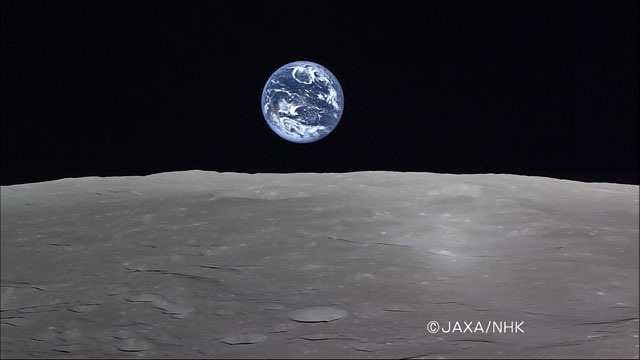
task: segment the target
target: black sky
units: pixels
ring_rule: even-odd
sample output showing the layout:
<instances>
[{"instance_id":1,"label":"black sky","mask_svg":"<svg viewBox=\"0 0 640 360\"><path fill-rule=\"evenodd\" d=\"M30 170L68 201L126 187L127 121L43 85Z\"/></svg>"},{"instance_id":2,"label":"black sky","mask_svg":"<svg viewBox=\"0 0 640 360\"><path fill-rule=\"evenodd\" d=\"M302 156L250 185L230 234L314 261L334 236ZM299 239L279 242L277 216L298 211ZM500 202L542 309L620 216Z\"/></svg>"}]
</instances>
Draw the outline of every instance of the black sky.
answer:
<instances>
[{"instance_id":1,"label":"black sky","mask_svg":"<svg viewBox=\"0 0 640 360\"><path fill-rule=\"evenodd\" d=\"M72 177L138 175L193 169L244 172L337 172L371 170L418 171L445 173L505 173L546 176L585 181L639 184L638 85L638 1L340 1L321 6L317 1L174 1L2 1L2 162L1 181L3 185ZM310 60L326 66L338 77L345 94L345 110L339 126L326 138L313 144L293 144L281 139L267 127L260 109L260 95L266 79L280 66L295 60Z\"/></svg>"}]
</instances>

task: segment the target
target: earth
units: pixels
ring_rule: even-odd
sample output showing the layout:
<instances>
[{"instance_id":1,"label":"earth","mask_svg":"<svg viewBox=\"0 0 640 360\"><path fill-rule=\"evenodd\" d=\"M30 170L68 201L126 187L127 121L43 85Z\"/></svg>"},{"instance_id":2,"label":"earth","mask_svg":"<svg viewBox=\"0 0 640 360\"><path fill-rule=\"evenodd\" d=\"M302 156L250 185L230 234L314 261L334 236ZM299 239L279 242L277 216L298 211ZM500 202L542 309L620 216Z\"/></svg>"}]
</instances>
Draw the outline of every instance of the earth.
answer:
<instances>
[{"instance_id":1,"label":"earth","mask_svg":"<svg viewBox=\"0 0 640 360\"><path fill-rule=\"evenodd\" d=\"M326 68L316 63L308 61L297 61L285 65L276 70L270 77L264 87L261 100L262 111L267 123L274 132L284 139L296 143L309 143L317 141L325 137L334 130L341 118L344 106L344 98L342 88L336 77Z\"/></svg>"}]
</instances>

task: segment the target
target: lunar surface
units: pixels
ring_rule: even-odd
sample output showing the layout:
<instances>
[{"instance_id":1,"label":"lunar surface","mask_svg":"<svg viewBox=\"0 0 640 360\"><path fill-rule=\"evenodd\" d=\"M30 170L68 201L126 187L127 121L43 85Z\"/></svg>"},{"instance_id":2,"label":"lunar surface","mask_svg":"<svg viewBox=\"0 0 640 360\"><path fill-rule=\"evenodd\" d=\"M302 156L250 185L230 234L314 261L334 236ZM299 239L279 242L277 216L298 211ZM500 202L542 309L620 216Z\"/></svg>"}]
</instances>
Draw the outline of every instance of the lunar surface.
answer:
<instances>
[{"instance_id":1,"label":"lunar surface","mask_svg":"<svg viewBox=\"0 0 640 360\"><path fill-rule=\"evenodd\" d=\"M132 358L200 357L217 358L399 358L539 357L638 358L638 270L639 186L590 183L511 175L458 175L419 173L367 172L335 174L246 174L187 171L139 177L83 178L1 187L1 358L45 357Z\"/></svg>"}]
</instances>

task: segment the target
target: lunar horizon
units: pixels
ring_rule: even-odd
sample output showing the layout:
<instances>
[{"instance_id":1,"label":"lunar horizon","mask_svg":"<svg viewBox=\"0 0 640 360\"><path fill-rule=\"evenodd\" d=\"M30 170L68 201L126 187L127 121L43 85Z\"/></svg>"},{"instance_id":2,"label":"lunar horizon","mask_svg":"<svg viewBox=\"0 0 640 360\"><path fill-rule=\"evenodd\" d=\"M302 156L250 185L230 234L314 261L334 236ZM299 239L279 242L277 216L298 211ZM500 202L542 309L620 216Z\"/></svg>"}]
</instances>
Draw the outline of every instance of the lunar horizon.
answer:
<instances>
[{"instance_id":1,"label":"lunar horizon","mask_svg":"<svg viewBox=\"0 0 640 360\"><path fill-rule=\"evenodd\" d=\"M383 172L272 174L251 174L186 171L145 176L76 178L1 187L2 358L46 357L371 358L545 358L638 358L638 186L601 183L587 183L539 177L489 174L462 175Z\"/></svg>"}]
</instances>

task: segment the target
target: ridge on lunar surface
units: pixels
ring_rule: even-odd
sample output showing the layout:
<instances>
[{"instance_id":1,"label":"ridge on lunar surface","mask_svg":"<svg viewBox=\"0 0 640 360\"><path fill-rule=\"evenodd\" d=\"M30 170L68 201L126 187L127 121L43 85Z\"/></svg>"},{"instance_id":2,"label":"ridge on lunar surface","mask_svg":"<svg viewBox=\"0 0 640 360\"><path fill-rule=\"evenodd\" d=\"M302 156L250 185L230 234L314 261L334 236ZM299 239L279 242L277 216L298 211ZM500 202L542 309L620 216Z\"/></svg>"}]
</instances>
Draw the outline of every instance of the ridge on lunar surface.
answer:
<instances>
[{"instance_id":1,"label":"ridge on lunar surface","mask_svg":"<svg viewBox=\"0 0 640 360\"><path fill-rule=\"evenodd\" d=\"M347 312L341 309L329 307L312 307L308 308L300 309L289 312L289 318L295 321L302 322L328 322L340 319L347 316L349 314Z\"/></svg>"},{"instance_id":2,"label":"ridge on lunar surface","mask_svg":"<svg viewBox=\"0 0 640 360\"><path fill-rule=\"evenodd\" d=\"M258 357L349 358L476 357L638 357L638 186L583 182L510 175L459 175L420 173L368 172L331 174L247 174L188 171L138 177L82 178L1 187L1 358L46 357L184 357L237 358ZM446 322L522 322L523 333L428 333L429 321Z\"/></svg>"}]
</instances>

